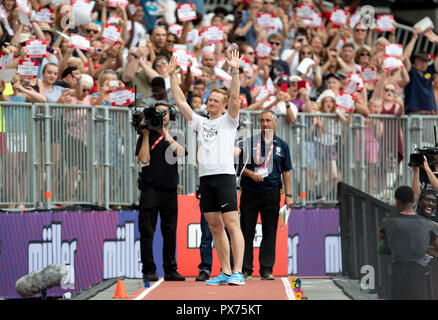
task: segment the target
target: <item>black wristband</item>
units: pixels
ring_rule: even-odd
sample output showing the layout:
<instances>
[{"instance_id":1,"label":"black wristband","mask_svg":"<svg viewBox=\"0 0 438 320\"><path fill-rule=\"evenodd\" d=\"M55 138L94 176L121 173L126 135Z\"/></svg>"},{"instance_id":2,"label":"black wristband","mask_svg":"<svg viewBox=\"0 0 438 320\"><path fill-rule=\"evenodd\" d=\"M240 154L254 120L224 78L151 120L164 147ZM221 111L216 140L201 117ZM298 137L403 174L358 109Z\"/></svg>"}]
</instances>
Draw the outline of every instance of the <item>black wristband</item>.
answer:
<instances>
[{"instance_id":1,"label":"black wristband","mask_svg":"<svg viewBox=\"0 0 438 320\"><path fill-rule=\"evenodd\" d=\"M290 194L285 194L286 197L288 197L292 198L292 195Z\"/></svg>"}]
</instances>

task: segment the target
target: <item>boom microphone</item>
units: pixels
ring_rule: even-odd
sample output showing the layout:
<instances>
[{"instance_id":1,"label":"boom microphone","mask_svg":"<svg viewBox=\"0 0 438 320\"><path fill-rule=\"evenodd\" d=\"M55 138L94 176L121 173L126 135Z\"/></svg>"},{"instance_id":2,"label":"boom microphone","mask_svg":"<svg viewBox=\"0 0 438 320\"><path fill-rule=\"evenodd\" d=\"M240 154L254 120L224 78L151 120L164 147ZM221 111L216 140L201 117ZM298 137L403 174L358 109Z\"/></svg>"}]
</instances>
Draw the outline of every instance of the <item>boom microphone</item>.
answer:
<instances>
[{"instance_id":1,"label":"boom microphone","mask_svg":"<svg viewBox=\"0 0 438 320\"><path fill-rule=\"evenodd\" d=\"M63 265L49 265L43 269L33 272L22 277L16 281L15 286L16 291L23 297L29 297L42 292L45 297L46 290L50 288L61 286L66 279L68 275L68 269Z\"/></svg>"}]
</instances>

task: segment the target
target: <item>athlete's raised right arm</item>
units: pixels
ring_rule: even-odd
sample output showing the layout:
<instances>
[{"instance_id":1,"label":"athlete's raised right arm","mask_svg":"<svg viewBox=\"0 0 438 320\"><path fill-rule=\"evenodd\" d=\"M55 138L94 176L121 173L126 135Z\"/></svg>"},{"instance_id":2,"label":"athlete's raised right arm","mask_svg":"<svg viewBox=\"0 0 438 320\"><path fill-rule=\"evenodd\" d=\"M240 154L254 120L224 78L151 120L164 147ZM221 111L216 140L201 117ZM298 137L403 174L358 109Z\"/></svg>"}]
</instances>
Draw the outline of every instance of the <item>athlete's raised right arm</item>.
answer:
<instances>
[{"instance_id":1,"label":"athlete's raised right arm","mask_svg":"<svg viewBox=\"0 0 438 320\"><path fill-rule=\"evenodd\" d=\"M192 121L192 110L188 103L187 104L186 98L182 90L181 90L177 76L180 70L176 63L176 57L172 57L169 67L169 75L171 84L171 88L174 99L179 110L184 117L188 122Z\"/></svg>"}]
</instances>

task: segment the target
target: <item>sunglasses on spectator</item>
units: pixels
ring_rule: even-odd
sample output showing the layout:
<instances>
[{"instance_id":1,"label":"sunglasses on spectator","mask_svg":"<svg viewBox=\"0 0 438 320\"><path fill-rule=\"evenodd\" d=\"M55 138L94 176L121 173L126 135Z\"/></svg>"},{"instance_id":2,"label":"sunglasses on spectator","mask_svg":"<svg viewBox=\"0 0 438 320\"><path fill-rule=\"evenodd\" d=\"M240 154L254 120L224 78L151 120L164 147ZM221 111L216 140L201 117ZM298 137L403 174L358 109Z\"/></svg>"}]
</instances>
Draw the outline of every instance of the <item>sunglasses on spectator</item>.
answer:
<instances>
[{"instance_id":1,"label":"sunglasses on spectator","mask_svg":"<svg viewBox=\"0 0 438 320\"><path fill-rule=\"evenodd\" d=\"M274 2L270 2L264 1L263 4L266 5L273 5L276 3Z\"/></svg>"},{"instance_id":2,"label":"sunglasses on spectator","mask_svg":"<svg viewBox=\"0 0 438 320\"><path fill-rule=\"evenodd\" d=\"M355 29L355 32L366 32L366 30L364 29Z\"/></svg>"},{"instance_id":3,"label":"sunglasses on spectator","mask_svg":"<svg viewBox=\"0 0 438 320\"><path fill-rule=\"evenodd\" d=\"M177 41L173 40L169 40L168 38L167 43L174 43Z\"/></svg>"},{"instance_id":4,"label":"sunglasses on spectator","mask_svg":"<svg viewBox=\"0 0 438 320\"><path fill-rule=\"evenodd\" d=\"M281 46L281 43L279 42L269 42L269 44L274 45Z\"/></svg>"},{"instance_id":5,"label":"sunglasses on spectator","mask_svg":"<svg viewBox=\"0 0 438 320\"><path fill-rule=\"evenodd\" d=\"M91 32L96 33L98 33L98 30L92 29L87 29L86 32L91 33Z\"/></svg>"},{"instance_id":6,"label":"sunglasses on spectator","mask_svg":"<svg viewBox=\"0 0 438 320\"><path fill-rule=\"evenodd\" d=\"M361 56L370 56L370 54L366 52L364 52L359 55Z\"/></svg>"},{"instance_id":7,"label":"sunglasses on spectator","mask_svg":"<svg viewBox=\"0 0 438 320\"><path fill-rule=\"evenodd\" d=\"M163 60L156 63L156 65L157 67L162 65L166 65L167 63L167 61L165 60Z\"/></svg>"},{"instance_id":8,"label":"sunglasses on spectator","mask_svg":"<svg viewBox=\"0 0 438 320\"><path fill-rule=\"evenodd\" d=\"M386 88L383 90L386 92L390 92L395 93L395 90L394 89Z\"/></svg>"},{"instance_id":9,"label":"sunglasses on spectator","mask_svg":"<svg viewBox=\"0 0 438 320\"><path fill-rule=\"evenodd\" d=\"M302 55L312 55L312 53L310 52L301 52Z\"/></svg>"}]
</instances>

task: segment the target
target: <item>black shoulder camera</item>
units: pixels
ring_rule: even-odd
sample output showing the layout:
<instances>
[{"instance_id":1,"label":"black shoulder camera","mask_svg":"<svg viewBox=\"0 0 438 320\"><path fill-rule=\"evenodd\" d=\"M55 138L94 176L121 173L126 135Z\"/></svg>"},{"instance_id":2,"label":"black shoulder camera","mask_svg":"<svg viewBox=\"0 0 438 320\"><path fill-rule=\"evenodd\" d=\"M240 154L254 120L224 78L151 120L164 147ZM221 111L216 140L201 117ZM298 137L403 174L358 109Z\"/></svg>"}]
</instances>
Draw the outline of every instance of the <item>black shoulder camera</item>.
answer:
<instances>
[{"instance_id":1,"label":"black shoulder camera","mask_svg":"<svg viewBox=\"0 0 438 320\"><path fill-rule=\"evenodd\" d=\"M438 153L438 147L425 147L421 148L416 148L414 153L410 154L410 160L408 165L413 167L420 166L423 164L424 160L423 156L425 156L429 165L430 166L434 160L434 155Z\"/></svg>"},{"instance_id":2,"label":"black shoulder camera","mask_svg":"<svg viewBox=\"0 0 438 320\"><path fill-rule=\"evenodd\" d=\"M157 131L163 128L163 118L167 113L167 111L163 109L158 110L154 107L150 107L143 109L143 112L135 111L133 114L133 125L139 133L143 129L147 129L151 131ZM140 124L144 118L145 120L145 124Z\"/></svg>"},{"instance_id":3,"label":"black shoulder camera","mask_svg":"<svg viewBox=\"0 0 438 320\"><path fill-rule=\"evenodd\" d=\"M414 153L410 154L410 160L408 165L412 167L415 167L420 166L424 163L424 159L423 156L425 156L429 165L430 166L431 166L435 159L434 159L436 154L438 154L438 147L436 131L436 126L434 126L435 143L435 147L430 147L416 148Z\"/></svg>"}]
</instances>

